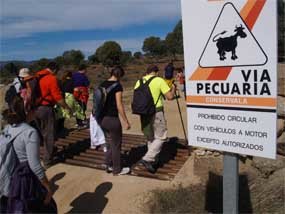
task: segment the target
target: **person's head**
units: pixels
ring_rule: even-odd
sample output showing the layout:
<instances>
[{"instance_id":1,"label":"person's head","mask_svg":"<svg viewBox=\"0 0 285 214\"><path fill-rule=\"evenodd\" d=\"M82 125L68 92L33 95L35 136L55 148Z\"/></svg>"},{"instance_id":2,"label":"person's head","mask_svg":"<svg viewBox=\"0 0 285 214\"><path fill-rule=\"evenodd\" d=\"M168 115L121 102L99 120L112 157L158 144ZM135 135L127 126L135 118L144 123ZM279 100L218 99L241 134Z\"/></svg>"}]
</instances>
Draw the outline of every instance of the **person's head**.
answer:
<instances>
[{"instance_id":1,"label":"person's head","mask_svg":"<svg viewBox=\"0 0 285 214\"><path fill-rule=\"evenodd\" d=\"M12 101L9 106L9 109L4 110L2 114L3 115L3 119L9 124L18 124L26 121L26 116L24 107L24 103L21 97L16 96Z\"/></svg>"},{"instance_id":2,"label":"person's head","mask_svg":"<svg viewBox=\"0 0 285 214\"><path fill-rule=\"evenodd\" d=\"M86 64L81 63L78 67L78 70L81 72L85 72L87 67Z\"/></svg>"},{"instance_id":3,"label":"person's head","mask_svg":"<svg viewBox=\"0 0 285 214\"><path fill-rule=\"evenodd\" d=\"M183 69L181 68L177 68L177 73L183 73Z\"/></svg>"},{"instance_id":4,"label":"person's head","mask_svg":"<svg viewBox=\"0 0 285 214\"><path fill-rule=\"evenodd\" d=\"M118 79L119 80L123 77L125 73L124 69L120 66L114 66L116 67L112 68L110 75Z\"/></svg>"},{"instance_id":5,"label":"person's head","mask_svg":"<svg viewBox=\"0 0 285 214\"><path fill-rule=\"evenodd\" d=\"M151 74L152 73L157 75L159 70L159 68L155 65L149 65L146 71L146 74Z\"/></svg>"},{"instance_id":6,"label":"person's head","mask_svg":"<svg viewBox=\"0 0 285 214\"><path fill-rule=\"evenodd\" d=\"M61 80L64 81L68 79L71 79L72 77L72 72L70 71L65 71L62 76Z\"/></svg>"},{"instance_id":7,"label":"person's head","mask_svg":"<svg viewBox=\"0 0 285 214\"><path fill-rule=\"evenodd\" d=\"M52 61L48 63L47 68L51 70L52 72L56 74L58 72L59 68L58 64L56 62Z\"/></svg>"},{"instance_id":8,"label":"person's head","mask_svg":"<svg viewBox=\"0 0 285 214\"><path fill-rule=\"evenodd\" d=\"M19 70L19 75L18 76L23 79L28 77L32 75L31 71L27 68L23 68Z\"/></svg>"}]
</instances>

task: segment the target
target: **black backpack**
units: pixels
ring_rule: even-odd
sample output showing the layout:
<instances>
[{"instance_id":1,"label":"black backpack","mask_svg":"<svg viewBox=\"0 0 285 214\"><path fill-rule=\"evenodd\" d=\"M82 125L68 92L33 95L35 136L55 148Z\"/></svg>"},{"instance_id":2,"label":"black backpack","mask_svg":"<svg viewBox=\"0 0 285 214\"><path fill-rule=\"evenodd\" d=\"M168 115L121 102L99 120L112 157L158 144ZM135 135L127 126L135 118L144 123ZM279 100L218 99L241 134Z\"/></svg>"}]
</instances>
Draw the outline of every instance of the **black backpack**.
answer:
<instances>
[{"instance_id":1,"label":"black backpack","mask_svg":"<svg viewBox=\"0 0 285 214\"><path fill-rule=\"evenodd\" d=\"M160 95L156 103L155 104L149 86L150 82L157 76L154 76L152 77L144 83L143 84L143 79L139 79L140 83L139 87L134 90L132 105L131 104L133 114L137 114L142 116L147 115L151 115L155 114L156 110L156 107L155 107L160 97Z\"/></svg>"}]
</instances>

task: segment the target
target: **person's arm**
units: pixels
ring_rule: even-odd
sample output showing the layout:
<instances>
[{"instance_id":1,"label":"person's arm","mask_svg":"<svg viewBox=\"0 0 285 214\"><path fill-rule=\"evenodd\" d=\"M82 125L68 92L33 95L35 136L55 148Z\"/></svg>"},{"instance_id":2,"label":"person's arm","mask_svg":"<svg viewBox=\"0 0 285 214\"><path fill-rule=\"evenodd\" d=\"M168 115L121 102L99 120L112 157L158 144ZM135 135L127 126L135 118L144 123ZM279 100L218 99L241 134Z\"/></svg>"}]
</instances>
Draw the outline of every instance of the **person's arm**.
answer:
<instances>
[{"instance_id":1,"label":"person's arm","mask_svg":"<svg viewBox=\"0 0 285 214\"><path fill-rule=\"evenodd\" d=\"M127 129L127 130L131 128L130 124L125 113L124 107L122 101L122 91L118 91L118 93L117 91L115 95L116 99L116 103L118 111L121 117L125 123L125 129Z\"/></svg>"},{"instance_id":2,"label":"person's arm","mask_svg":"<svg viewBox=\"0 0 285 214\"><path fill-rule=\"evenodd\" d=\"M43 168L40 162L40 139L38 134L36 130L32 130L25 133L24 138L25 139L27 140L25 146L26 144L26 150L28 162L29 166L33 172L38 178L44 187L46 188L47 192L46 199L45 197L44 203L47 204L49 203L52 197L53 193L50 187L50 185Z\"/></svg>"},{"instance_id":3,"label":"person's arm","mask_svg":"<svg viewBox=\"0 0 285 214\"><path fill-rule=\"evenodd\" d=\"M176 86L173 82L171 89L168 85L165 80L161 79L160 84L160 89L162 94L164 94L164 96L165 96L167 100L173 100L175 97Z\"/></svg>"}]
</instances>

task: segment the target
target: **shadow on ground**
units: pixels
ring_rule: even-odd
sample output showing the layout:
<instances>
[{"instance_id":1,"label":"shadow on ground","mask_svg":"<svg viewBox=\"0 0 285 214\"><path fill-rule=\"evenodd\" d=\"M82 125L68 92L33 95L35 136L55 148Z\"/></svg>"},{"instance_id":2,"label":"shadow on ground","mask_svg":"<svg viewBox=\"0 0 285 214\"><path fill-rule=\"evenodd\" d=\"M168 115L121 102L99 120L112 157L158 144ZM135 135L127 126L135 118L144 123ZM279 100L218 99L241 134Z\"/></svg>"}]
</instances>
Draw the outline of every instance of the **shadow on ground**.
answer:
<instances>
[{"instance_id":1,"label":"shadow on ground","mask_svg":"<svg viewBox=\"0 0 285 214\"><path fill-rule=\"evenodd\" d=\"M55 192L58 190L59 186L59 185L56 184L57 181L62 179L66 174L65 172L61 172L63 173L59 173L54 176L50 179L50 183L52 191Z\"/></svg>"},{"instance_id":2,"label":"shadow on ground","mask_svg":"<svg viewBox=\"0 0 285 214\"><path fill-rule=\"evenodd\" d=\"M158 159L157 168L163 167L163 165L174 159L177 153L177 149L186 147L178 142L178 138L177 137L173 137L168 139L168 141L164 143L161 151L159 154ZM142 145L135 148L132 148L128 154L124 154L123 157L123 161L127 166L131 167L135 164L140 160L141 160L147 151L147 147L146 145Z\"/></svg>"},{"instance_id":3,"label":"shadow on ground","mask_svg":"<svg viewBox=\"0 0 285 214\"><path fill-rule=\"evenodd\" d=\"M105 182L97 186L97 187L94 192L86 192L82 194L73 200L70 205L70 206L74 207L67 213L102 213L108 202L108 198L104 197L112 188L113 184L110 182Z\"/></svg>"}]
</instances>

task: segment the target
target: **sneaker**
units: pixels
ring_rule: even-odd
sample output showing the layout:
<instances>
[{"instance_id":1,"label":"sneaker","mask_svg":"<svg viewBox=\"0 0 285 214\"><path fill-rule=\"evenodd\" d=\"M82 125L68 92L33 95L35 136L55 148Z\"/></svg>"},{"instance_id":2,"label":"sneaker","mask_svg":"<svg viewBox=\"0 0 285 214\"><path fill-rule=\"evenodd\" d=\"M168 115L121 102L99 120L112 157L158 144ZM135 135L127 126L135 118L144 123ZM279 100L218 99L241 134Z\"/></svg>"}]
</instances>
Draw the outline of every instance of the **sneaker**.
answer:
<instances>
[{"instance_id":1,"label":"sneaker","mask_svg":"<svg viewBox=\"0 0 285 214\"><path fill-rule=\"evenodd\" d=\"M142 160L139 161L139 163L143 165L150 173L155 173L155 170L151 162L146 161L142 159Z\"/></svg>"},{"instance_id":2,"label":"sneaker","mask_svg":"<svg viewBox=\"0 0 285 214\"><path fill-rule=\"evenodd\" d=\"M130 172L130 168L129 167L125 167L123 168L122 168L120 173L116 174L113 175L123 175L131 173Z\"/></svg>"},{"instance_id":3,"label":"sneaker","mask_svg":"<svg viewBox=\"0 0 285 214\"><path fill-rule=\"evenodd\" d=\"M109 173L113 172L113 167L109 166L106 167L106 172Z\"/></svg>"}]
</instances>

